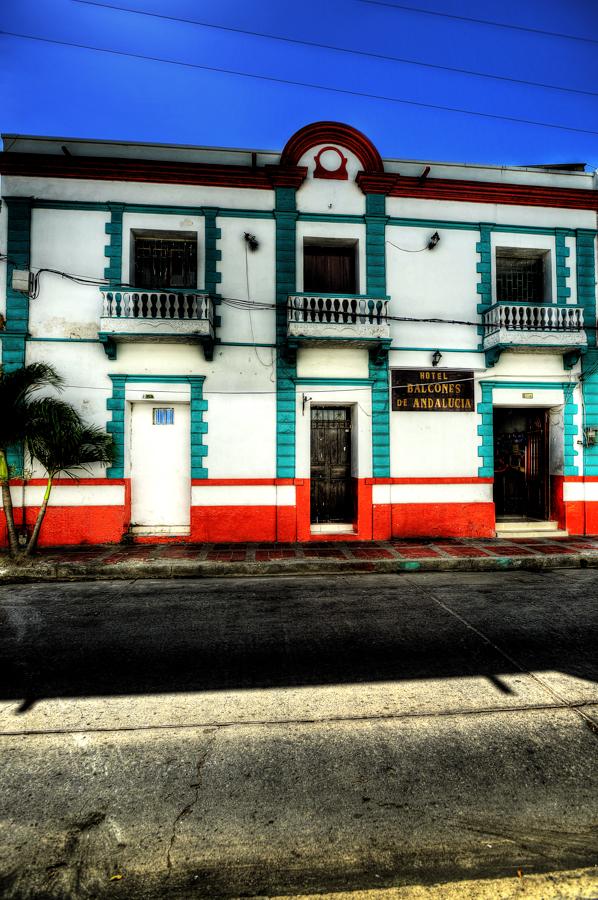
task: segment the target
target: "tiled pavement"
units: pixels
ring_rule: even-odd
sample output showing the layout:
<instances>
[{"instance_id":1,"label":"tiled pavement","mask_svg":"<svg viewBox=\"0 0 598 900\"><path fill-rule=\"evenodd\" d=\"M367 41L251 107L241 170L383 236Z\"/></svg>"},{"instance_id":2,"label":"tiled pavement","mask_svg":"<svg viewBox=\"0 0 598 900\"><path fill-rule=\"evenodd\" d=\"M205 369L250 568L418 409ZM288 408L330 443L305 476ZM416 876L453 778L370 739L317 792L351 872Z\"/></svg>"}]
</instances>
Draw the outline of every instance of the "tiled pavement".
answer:
<instances>
[{"instance_id":1,"label":"tiled pavement","mask_svg":"<svg viewBox=\"0 0 598 900\"><path fill-rule=\"evenodd\" d=\"M37 558L40 562L93 563L99 566L116 564L129 561L170 562L185 560L198 562L243 563L277 562L326 559L339 561L372 560L484 559L560 555L565 563L567 555L576 556L581 552L598 555L598 537L580 538L569 539L447 540L413 541L398 539L385 542L313 542L302 544L255 543L249 544L149 544L128 546L114 545L109 546L41 549Z\"/></svg>"}]
</instances>

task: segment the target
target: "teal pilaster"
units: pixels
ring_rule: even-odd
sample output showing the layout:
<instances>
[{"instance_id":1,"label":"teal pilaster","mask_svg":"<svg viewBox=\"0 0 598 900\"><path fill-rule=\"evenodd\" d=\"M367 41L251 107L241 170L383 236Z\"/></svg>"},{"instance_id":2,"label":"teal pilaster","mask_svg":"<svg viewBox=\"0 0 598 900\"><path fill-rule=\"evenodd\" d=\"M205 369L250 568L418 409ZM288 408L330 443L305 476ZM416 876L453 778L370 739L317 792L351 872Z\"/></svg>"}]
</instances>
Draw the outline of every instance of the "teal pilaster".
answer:
<instances>
[{"instance_id":1,"label":"teal pilaster","mask_svg":"<svg viewBox=\"0 0 598 900\"><path fill-rule=\"evenodd\" d=\"M482 317L492 304L492 258L491 241L492 225L487 223L479 223L479 239L476 245L476 251L479 257L479 261L476 265L476 271L478 275L477 293L478 297L477 313ZM483 325L478 325L478 334L480 338L480 349L482 349Z\"/></svg>"},{"instance_id":2,"label":"teal pilaster","mask_svg":"<svg viewBox=\"0 0 598 900\"><path fill-rule=\"evenodd\" d=\"M31 199L9 198L4 200L8 209L7 236L6 298L6 329L3 341L3 350L2 363L7 372L25 365L25 343L29 322L29 297L26 293L12 289L12 274L14 270L30 270L31 220Z\"/></svg>"},{"instance_id":3,"label":"teal pilaster","mask_svg":"<svg viewBox=\"0 0 598 900\"><path fill-rule=\"evenodd\" d=\"M382 194L366 194L366 205L365 223L366 227L366 294L386 296L386 259L385 238L386 226L388 219L386 215L386 196Z\"/></svg>"},{"instance_id":4,"label":"teal pilaster","mask_svg":"<svg viewBox=\"0 0 598 900\"><path fill-rule=\"evenodd\" d=\"M369 355L369 375L372 385L372 473L375 478L390 477L390 409L389 384L388 345L371 351ZM388 220L386 213L386 196L382 194L365 194L366 260L366 294L381 297L386 297L386 227Z\"/></svg>"},{"instance_id":5,"label":"teal pilaster","mask_svg":"<svg viewBox=\"0 0 598 900\"><path fill-rule=\"evenodd\" d=\"M582 358L582 388L584 400L584 428L598 428L598 351L594 349L587 352ZM584 474L591 476L598 476L598 444L591 446L584 446Z\"/></svg>"},{"instance_id":6,"label":"teal pilaster","mask_svg":"<svg viewBox=\"0 0 598 900\"><path fill-rule=\"evenodd\" d=\"M568 281L571 271L567 263L570 251L566 244L566 231L562 229L557 229L555 235L555 252L557 295L557 303L562 305L566 304L571 295L571 290L568 285Z\"/></svg>"},{"instance_id":7,"label":"teal pilaster","mask_svg":"<svg viewBox=\"0 0 598 900\"><path fill-rule=\"evenodd\" d=\"M478 470L478 477L490 478L494 476L494 451L492 385L481 383L481 400L478 404L477 411L479 418L479 422L477 430L482 439L481 443L478 449L478 456L480 459L480 464Z\"/></svg>"},{"instance_id":8,"label":"teal pilaster","mask_svg":"<svg viewBox=\"0 0 598 900\"><path fill-rule=\"evenodd\" d=\"M584 429L598 428L598 351L596 347L596 299L595 294L596 274L595 243L597 233L593 230L578 229L576 233L576 267L577 303L584 308L584 319L588 343L588 352L582 356L582 375L581 384L584 401ZM584 438L584 474L588 476L598 476L598 445L587 446Z\"/></svg>"},{"instance_id":9,"label":"teal pilaster","mask_svg":"<svg viewBox=\"0 0 598 900\"><path fill-rule=\"evenodd\" d=\"M222 257L221 250L217 247L221 237L221 230L216 224L218 209L211 207L204 207L204 240L205 268L204 289L213 296L216 307L221 305L221 299L219 295L219 286L223 276L218 270L218 265ZM215 327L220 326L221 322L220 316L215 316Z\"/></svg>"},{"instance_id":10,"label":"teal pilaster","mask_svg":"<svg viewBox=\"0 0 598 900\"><path fill-rule=\"evenodd\" d=\"M584 320L587 330L588 347L596 347L596 268L595 256L596 230L578 229L576 233L576 265L577 303L584 308Z\"/></svg>"},{"instance_id":11,"label":"teal pilaster","mask_svg":"<svg viewBox=\"0 0 598 900\"><path fill-rule=\"evenodd\" d=\"M22 198L8 198L4 200L7 206L7 255L8 259L6 269L6 319L5 330L2 335L2 367L5 372L11 372L24 366L26 361L26 344L29 321L29 298L27 294L12 289L12 274L14 270L28 270L30 266L31 216L32 203L30 199ZM7 459L11 475L18 476L23 472L23 445L19 444L8 448Z\"/></svg>"},{"instance_id":12,"label":"teal pilaster","mask_svg":"<svg viewBox=\"0 0 598 900\"><path fill-rule=\"evenodd\" d=\"M208 431L208 425L204 418L204 414L208 409L208 403L203 397L203 387L204 377L188 377L190 384L190 408L191 430L191 479L205 479L209 476L206 464L206 457L209 450L203 440Z\"/></svg>"},{"instance_id":13,"label":"teal pilaster","mask_svg":"<svg viewBox=\"0 0 598 900\"><path fill-rule=\"evenodd\" d=\"M124 421L125 413L125 391L126 375L111 375L112 387L112 396L106 400L107 409L111 414L111 420L107 422L106 429L113 437L115 456L113 465L107 469L106 474L108 478L124 478L124 459L125 425Z\"/></svg>"},{"instance_id":14,"label":"teal pilaster","mask_svg":"<svg viewBox=\"0 0 598 900\"><path fill-rule=\"evenodd\" d=\"M370 354L369 365L369 375L372 381L372 474L374 478L385 478L390 477L390 419L388 354L386 351L377 359Z\"/></svg>"},{"instance_id":15,"label":"teal pilaster","mask_svg":"<svg viewBox=\"0 0 598 900\"><path fill-rule=\"evenodd\" d=\"M179 376L173 375L163 376L119 374L109 376L112 382L112 395L106 400L106 406L111 415L111 420L107 422L106 430L113 436L115 451L114 465L107 470L107 478L120 479L124 477L125 418L126 390L126 383L141 384L145 383L190 384L190 478L195 479L204 479L208 477L208 470L206 466L207 446L203 440L208 431L208 426L203 417L208 408L208 403L203 397L203 383L206 376Z\"/></svg>"},{"instance_id":16,"label":"teal pilaster","mask_svg":"<svg viewBox=\"0 0 598 900\"><path fill-rule=\"evenodd\" d=\"M288 295L296 291L296 227L297 217L295 188L277 187L275 191L276 253L276 342L277 346L276 383L277 387L276 408L277 434L277 478L295 478L296 412L296 394L295 390L296 362L294 355L286 351L287 337L287 309Z\"/></svg>"},{"instance_id":17,"label":"teal pilaster","mask_svg":"<svg viewBox=\"0 0 598 900\"><path fill-rule=\"evenodd\" d=\"M563 471L565 476L577 476L579 473L575 458L579 455L575 443L578 433L578 427L575 421L575 416L578 411L578 407L573 401L573 385L568 386L564 386L565 399L564 416L564 466Z\"/></svg>"},{"instance_id":18,"label":"teal pilaster","mask_svg":"<svg viewBox=\"0 0 598 900\"><path fill-rule=\"evenodd\" d=\"M105 248L104 254L107 262L104 272L104 277L109 281L111 286L116 286L122 283L123 228L123 215L125 207L124 204L114 203L110 203L109 206L111 216L110 220L105 226L105 231L109 240Z\"/></svg>"}]
</instances>

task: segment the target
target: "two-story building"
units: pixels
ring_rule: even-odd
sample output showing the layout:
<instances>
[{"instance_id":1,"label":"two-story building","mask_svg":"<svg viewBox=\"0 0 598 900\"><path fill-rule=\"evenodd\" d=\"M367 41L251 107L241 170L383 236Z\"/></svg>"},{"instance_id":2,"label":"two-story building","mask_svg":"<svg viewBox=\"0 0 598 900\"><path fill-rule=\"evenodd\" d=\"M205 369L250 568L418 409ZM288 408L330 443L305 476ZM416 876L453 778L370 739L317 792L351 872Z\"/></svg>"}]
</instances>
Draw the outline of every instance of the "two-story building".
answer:
<instances>
[{"instance_id":1,"label":"two-story building","mask_svg":"<svg viewBox=\"0 0 598 900\"><path fill-rule=\"evenodd\" d=\"M293 134L282 153L5 135L0 167L2 173L0 335L5 370L35 361L50 362L65 379L65 395L88 419L112 432L118 455L112 468L58 481L40 539L45 545L135 540L272 541L492 536L525 528L598 534L598 351L596 347L596 179L581 166L498 167L382 159L371 140L350 126L320 121ZM43 472L13 448L15 522L31 523L41 500Z\"/></svg>"}]
</instances>

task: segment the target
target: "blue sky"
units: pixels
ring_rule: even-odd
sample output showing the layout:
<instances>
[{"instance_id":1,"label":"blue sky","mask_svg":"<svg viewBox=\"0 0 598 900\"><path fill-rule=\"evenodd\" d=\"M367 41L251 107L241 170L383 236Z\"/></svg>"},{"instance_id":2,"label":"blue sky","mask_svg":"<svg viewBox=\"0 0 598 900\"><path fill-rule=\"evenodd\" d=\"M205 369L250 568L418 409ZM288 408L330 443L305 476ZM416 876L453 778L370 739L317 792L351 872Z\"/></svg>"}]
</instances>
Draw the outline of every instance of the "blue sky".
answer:
<instances>
[{"instance_id":1,"label":"blue sky","mask_svg":"<svg viewBox=\"0 0 598 900\"><path fill-rule=\"evenodd\" d=\"M537 121L598 132L598 4L593 0L442 0L403 0L406 5L594 39L591 43L461 21L355 0L305 0L301 5L278 0L201 2L188 0L97 0L103 3L225 26L543 83L597 93L592 96L494 80L299 45L65 0L3 0L0 11L0 30L281 79ZM0 129L5 132L281 150L289 136L304 124L323 119L342 120L366 132L384 156L504 164L584 161L598 168L598 135L552 129L327 91L1 35L0 40Z\"/></svg>"}]
</instances>

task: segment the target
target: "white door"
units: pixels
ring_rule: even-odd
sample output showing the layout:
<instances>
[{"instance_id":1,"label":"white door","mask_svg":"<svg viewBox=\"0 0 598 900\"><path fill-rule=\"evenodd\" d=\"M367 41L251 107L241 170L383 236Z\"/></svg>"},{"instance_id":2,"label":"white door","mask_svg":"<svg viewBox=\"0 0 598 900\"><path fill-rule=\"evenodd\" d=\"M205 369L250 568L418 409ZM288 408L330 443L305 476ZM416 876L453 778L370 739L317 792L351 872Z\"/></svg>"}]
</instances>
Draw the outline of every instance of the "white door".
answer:
<instances>
[{"instance_id":1,"label":"white door","mask_svg":"<svg viewBox=\"0 0 598 900\"><path fill-rule=\"evenodd\" d=\"M149 533L174 533L188 530L190 522L190 413L189 404L181 403L163 404L153 403L133 403L131 414L131 525Z\"/></svg>"}]
</instances>

